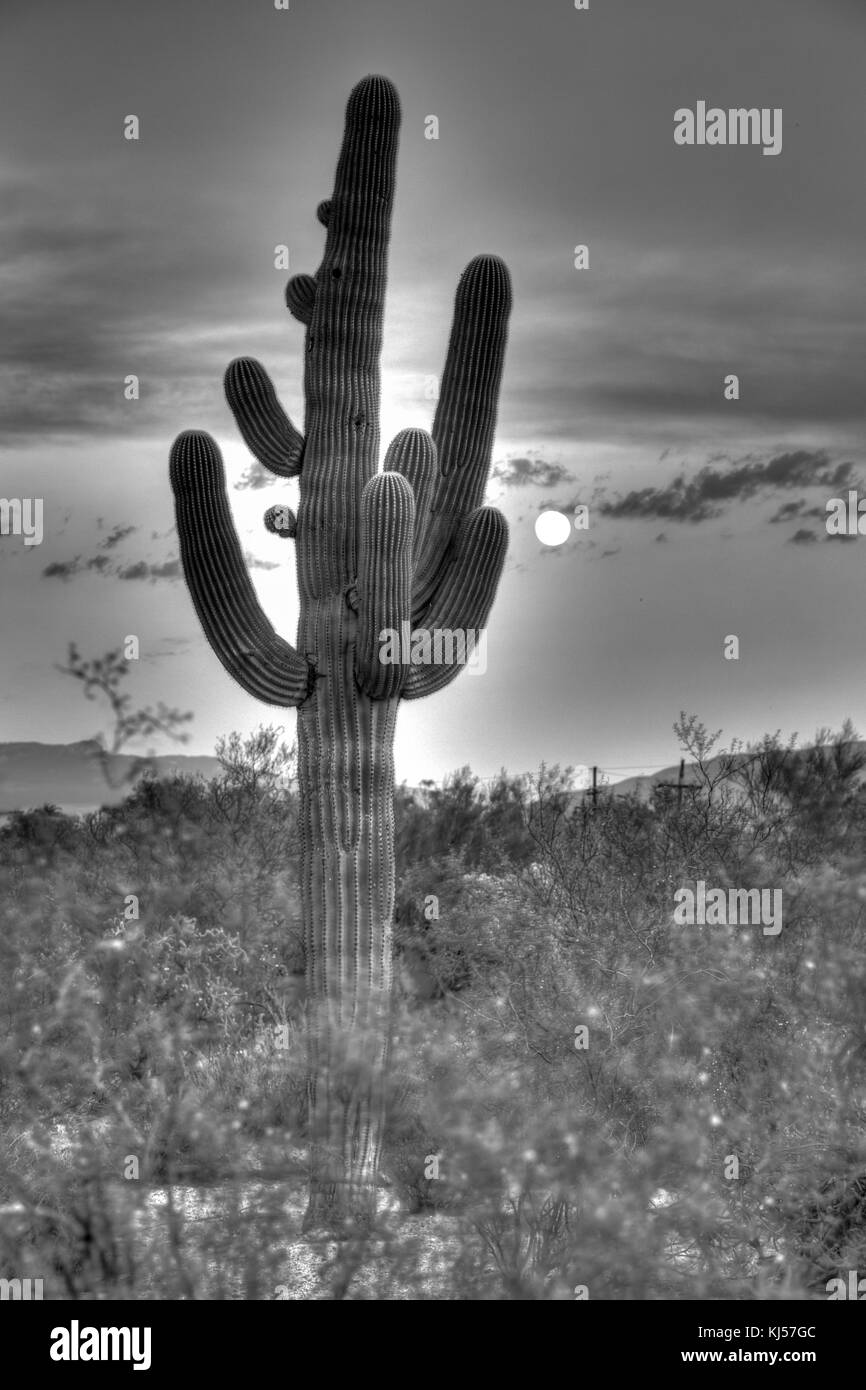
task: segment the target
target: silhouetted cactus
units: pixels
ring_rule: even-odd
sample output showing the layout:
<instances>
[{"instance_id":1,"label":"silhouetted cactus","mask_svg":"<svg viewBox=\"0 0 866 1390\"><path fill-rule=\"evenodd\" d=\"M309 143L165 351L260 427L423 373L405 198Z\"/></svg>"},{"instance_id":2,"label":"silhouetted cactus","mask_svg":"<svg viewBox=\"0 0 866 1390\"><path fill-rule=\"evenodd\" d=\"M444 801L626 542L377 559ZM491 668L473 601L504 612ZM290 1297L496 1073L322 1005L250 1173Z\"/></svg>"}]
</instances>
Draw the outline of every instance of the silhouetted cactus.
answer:
<instances>
[{"instance_id":1,"label":"silhouetted cactus","mask_svg":"<svg viewBox=\"0 0 866 1390\"><path fill-rule=\"evenodd\" d=\"M379 472L379 362L400 108L392 83L373 75L359 83L350 96L333 195L316 209L328 235L318 274L293 276L285 294L291 314L306 325L304 436L281 409L270 380L257 360L239 358L228 367L224 388L243 438L260 463L281 477L300 479L300 510L269 509L266 526L295 539L301 608L296 648L277 635L259 608L232 523L219 450L207 433L183 432L173 444L170 467L184 572L205 634L227 670L246 690L267 703L298 707L302 893L310 1012L310 1069L311 1189L306 1225L334 1225L375 1210L375 1187L383 1120L394 893L393 741L398 702L438 690L456 676L460 665L393 665L380 660L382 629L409 624L427 629L480 630L486 622L504 562L508 529L499 511L481 505L488 477L511 298L508 270L496 256L476 257L459 282L448 354L431 436L418 428L401 431L387 451L384 471Z\"/></svg>"}]
</instances>

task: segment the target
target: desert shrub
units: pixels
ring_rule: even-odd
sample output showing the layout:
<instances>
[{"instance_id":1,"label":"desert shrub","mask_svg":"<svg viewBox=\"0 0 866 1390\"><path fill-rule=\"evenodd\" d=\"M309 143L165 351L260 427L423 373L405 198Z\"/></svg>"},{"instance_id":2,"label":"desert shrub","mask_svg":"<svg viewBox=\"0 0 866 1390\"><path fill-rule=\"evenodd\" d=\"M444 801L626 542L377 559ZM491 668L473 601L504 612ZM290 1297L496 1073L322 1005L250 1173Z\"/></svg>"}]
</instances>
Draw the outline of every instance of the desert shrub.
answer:
<instances>
[{"instance_id":1,"label":"desert shrub","mask_svg":"<svg viewBox=\"0 0 866 1390\"><path fill-rule=\"evenodd\" d=\"M721 756L695 719L678 724L699 776L683 801L602 795L595 810L576 795L567 769L483 785L465 769L443 787L398 795L399 873L395 938L399 991L383 1173L383 1211L376 1229L338 1249L301 1240L305 1131L304 995L291 757L273 730L222 744L223 774L215 783L145 778L123 804L77 820L49 810L12 817L0 835L0 1276L50 1278L53 1297L295 1297L383 1297L563 1300L585 1287L593 1299L826 1297L826 1279L866 1263L864 1199L866 814L854 731L823 736L802 759L776 736ZM777 936L754 926L677 926L673 894L700 879L714 886L781 889L785 919Z\"/></svg>"}]
</instances>

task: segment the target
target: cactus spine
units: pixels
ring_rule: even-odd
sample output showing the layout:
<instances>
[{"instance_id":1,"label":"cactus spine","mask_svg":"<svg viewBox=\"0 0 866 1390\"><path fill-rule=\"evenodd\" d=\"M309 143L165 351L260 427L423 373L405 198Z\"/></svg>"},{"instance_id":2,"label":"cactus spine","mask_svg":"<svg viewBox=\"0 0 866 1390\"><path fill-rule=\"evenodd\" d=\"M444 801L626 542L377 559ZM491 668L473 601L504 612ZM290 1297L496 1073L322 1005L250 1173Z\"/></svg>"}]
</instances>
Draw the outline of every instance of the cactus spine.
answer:
<instances>
[{"instance_id":1,"label":"cactus spine","mask_svg":"<svg viewBox=\"0 0 866 1390\"><path fill-rule=\"evenodd\" d=\"M260 701L298 708L302 899L310 1008L309 1047L310 1196L305 1225L337 1227L372 1216L383 1124L394 898L393 743L398 702L432 693L457 676L460 665L389 665L380 660L382 628L483 629L504 563L508 530L500 512L482 505L490 464L511 297L508 270L496 256L477 256L462 274L432 434L409 428L394 438L379 473L379 363L400 108L396 90L387 79L371 75L350 94L333 195L316 209L327 236L318 274L293 276L285 294L290 313L306 326L304 436L289 421L261 364L250 358L235 359L225 373L226 396L247 446L262 465L282 478L300 477L299 513L272 507L264 519L270 531L294 538L301 608L296 647L279 637L258 606L230 515L220 452L209 434L184 431L172 446L170 470L184 573L206 637L231 676Z\"/></svg>"}]
</instances>

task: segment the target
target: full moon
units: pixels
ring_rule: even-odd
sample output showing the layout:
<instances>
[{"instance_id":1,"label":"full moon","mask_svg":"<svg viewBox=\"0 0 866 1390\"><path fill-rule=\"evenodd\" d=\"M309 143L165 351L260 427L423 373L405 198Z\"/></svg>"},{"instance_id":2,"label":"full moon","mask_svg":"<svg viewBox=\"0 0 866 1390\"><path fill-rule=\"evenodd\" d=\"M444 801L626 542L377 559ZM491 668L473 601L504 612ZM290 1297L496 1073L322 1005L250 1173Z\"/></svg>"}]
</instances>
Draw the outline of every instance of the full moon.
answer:
<instances>
[{"instance_id":1,"label":"full moon","mask_svg":"<svg viewBox=\"0 0 866 1390\"><path fill-rule=\"evenodd\" d=\"M562 545L568 538L571 530L571 523L569 518L563 513L553 510L547 510L539 514L535 522L535 532L538 539L542 544L553 547Z\"/></svg>"}]
</instances>

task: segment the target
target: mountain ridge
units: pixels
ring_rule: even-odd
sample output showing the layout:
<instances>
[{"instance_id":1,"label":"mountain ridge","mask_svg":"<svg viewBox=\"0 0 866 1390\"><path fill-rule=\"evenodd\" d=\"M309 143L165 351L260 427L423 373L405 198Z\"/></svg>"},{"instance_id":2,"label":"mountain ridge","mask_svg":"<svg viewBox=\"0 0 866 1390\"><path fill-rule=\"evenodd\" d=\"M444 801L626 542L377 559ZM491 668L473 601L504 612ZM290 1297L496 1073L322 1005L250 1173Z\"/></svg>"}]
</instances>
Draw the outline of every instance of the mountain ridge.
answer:
<instances>
[{"instance_id":1,"label":"mountain ridge","mask_svg":"<svg viewBox=\"0 0 866 1390\"><path fill-rule=\"evenodd\" d=\"M110 782L104 776L99 755L103 752L97 739L85 739L70 743L48 744L33 739L0 743L0 815L37 808L50 803L69 813L81 813L120 803L143 773L129 779L134 765L142 755L119 753L106 753ZM172 753L157 754L147 760L159 778L179 774L211 779L218 775L222 766L215 755ZM675 787L679 778L679 762L650 773L598 784L599 796L605 793L623 796L635 793L640 801L650 801L661 782ZM692 787L703 780L697 763L685 761L683 786ZM721 755L716 755L704 765L711 774L719 772ZM574 793L574 801L578 803L593 796L589 787ZM404 787L415 796L423 797L428 786ZM866 741L854 741L850 746L859 753L866 754ZM738 764L754 755L744 751L735 755ZM797 758L809 753L810 747L793 750ZM866 780L866 769L857 778Z\"/></svg>"},{"instance_id":2,"label":"mountain ridge","mask_svg":"<svg viewBox=\"0 0 866 1390\"><path fill-rule=\"evenodd\" d=\"M32 809L51 803L66 811L80 813L121 802L143 774L130 778L130 774L142 755L109 752L105 756L109 780L104 776L99 742L92 738L68 744L52 744L29 740L0 743L0 814ZM220 771L219 759L211 755L157 754L147 760L159 777L180 773L192 776L200 774L209 780Z\"/></svg>"}]
</instances>

